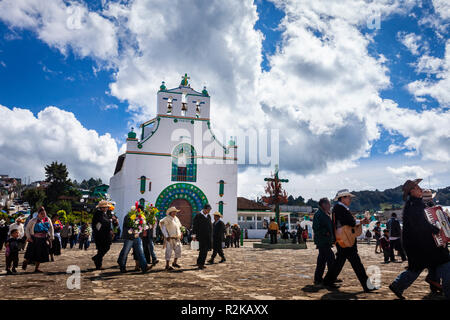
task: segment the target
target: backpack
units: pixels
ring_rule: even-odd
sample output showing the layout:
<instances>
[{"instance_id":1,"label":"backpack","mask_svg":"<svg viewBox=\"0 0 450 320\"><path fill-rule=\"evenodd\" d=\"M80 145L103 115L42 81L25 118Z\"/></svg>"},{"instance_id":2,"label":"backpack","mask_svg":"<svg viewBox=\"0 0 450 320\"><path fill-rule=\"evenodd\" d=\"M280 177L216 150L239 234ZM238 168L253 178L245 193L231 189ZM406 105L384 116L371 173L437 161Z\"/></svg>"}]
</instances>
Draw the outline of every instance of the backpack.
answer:
<instances>
[{"instance_id":1,"label":"backpack","mask_svg":"<svg viewBox=\"0 0 450 320\"><path fill-rule=\"evenodd\" d=\"M367 238L371 238L372 237L372 233L368 230L367 229L366 236Z\"/></svg>"}]
</instances>

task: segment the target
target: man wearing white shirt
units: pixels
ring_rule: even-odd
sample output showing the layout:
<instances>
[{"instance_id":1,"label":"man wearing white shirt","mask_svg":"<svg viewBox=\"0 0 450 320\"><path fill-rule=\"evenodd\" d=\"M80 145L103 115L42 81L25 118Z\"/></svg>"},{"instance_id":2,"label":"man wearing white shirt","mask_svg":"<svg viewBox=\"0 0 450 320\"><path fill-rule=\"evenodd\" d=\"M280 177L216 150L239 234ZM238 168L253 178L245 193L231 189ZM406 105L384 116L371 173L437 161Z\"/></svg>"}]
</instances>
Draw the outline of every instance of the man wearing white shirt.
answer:
<instances>
[{"instance_id":1,"label":"man wearing white shirt","mask_svg":"<svg viewBox=\"0 0 450 320\"><path fill-rule=\"evenodd\" d=\"M165 251L166 265L165 270L169 271L173 270L173 267L178 268L182 267L177 263L177 259L181 258L181 241L182 235L181 228L181 224L176 214L179 210L175 207L170 207L166 212L166 216L160 222L161 231L164 236L164 245ZM173 251L175 253L175 257L171 267L169 264L171 257Z\"/></svg>"}]
</instances>

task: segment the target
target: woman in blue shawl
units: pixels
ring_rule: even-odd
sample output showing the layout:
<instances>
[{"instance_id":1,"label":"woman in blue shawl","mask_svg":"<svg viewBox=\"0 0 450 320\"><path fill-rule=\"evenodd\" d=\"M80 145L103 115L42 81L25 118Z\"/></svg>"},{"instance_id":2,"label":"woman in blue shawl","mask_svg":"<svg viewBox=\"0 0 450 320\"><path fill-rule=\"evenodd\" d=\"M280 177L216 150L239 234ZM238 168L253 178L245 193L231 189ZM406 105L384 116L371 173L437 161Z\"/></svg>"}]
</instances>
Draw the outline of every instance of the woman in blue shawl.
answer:
<instances>
[{"instance_id":1,"label":"woman in blue shawl","mask_svg":"<svg viewBox=\"0 0 450 320\"><path fill-rule=\"evenodd\" d=\"M54 231L52 222L47 216L45 209L42 206L38 211L38 215L28 223L25 231L28 244L22 268L26 270L27 265L30 261L35 263L35 268L34 272L39 273L43 272L39 268L40 263L49 262L50 247L52 242L54 239Z\"/></svg>"}]
</instances>

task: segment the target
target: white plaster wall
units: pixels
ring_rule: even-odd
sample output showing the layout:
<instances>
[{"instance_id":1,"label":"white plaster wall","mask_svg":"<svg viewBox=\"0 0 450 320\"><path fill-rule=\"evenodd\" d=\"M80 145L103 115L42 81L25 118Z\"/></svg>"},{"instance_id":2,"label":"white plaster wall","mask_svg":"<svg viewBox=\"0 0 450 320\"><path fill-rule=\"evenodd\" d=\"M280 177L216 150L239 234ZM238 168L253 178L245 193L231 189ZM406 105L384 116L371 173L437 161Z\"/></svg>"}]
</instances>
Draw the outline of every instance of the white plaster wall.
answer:
<instances>
[{"instance_id":1,"label":"white plaster wall","mask_svg":"<svg viewBox=\"0 0 450 320\"><path fill-rule=\"evenodd\" d=\"M110 193L112 200L116 202L116 213L122 224L123 218L135 202L142 198L151 203L155 204L157 197L169 185L180 182L171 181L172 157L155 155L133 154L127 153L121 171L110 179ZM192 125L190 119L180 119L175 123L172 118L161 118L159 126L154 135L144 143L141 149L137 148L138 142L132 140L127 141L127 151L136 152L149 152L171 154L175 146L183 142L191 143L195 148L198 156L202 155L213 147L215 156L234 158L236 149L231 148L229 154L224 154L223 148L216 142L210 140L211 134L205 121L195 121ZM218 201L224 201L224 222L237 223L237 162L233 160L222 161L218 164L211 160L197 159L197 182L188 182L200 188L205 194L214 211L218 211ZM143 175L147 177L145 194L140 194L140 177ZM224 197L219 196L219 180L225 180ZM206 131L206 141L198 139L198 143L194 143L196 136L203 136ZM191 136L191 140L179 139L181 135ZM152 190L148 190L148 181L152 181ZM175 131L174 139L170 139Z\"/></svg>"}]
</instances>

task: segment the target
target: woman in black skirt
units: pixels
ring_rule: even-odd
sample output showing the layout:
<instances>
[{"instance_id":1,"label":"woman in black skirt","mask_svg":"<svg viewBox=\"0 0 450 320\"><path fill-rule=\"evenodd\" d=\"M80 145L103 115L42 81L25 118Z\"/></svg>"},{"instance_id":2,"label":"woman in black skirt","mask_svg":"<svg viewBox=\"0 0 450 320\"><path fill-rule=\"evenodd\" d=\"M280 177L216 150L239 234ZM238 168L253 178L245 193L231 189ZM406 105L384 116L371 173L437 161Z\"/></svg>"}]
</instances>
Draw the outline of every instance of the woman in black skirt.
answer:
<instances>
[{"instance_id":1,"label":"woman in black skirt","mask_svg":"<svg viewBox=\"0 0 450 320\"><path fill-rule=\"evenodd\" d=\"M33 262L35 263L35 268L34 272L39 273L43 272L39 268L40 263L49 262L50 249L50 245L54 238L53 224L47 216L45 209L42 206L38 211L38 216L34 218L28 223L25 231L27 238L28 246L24 258L25 258L22 267L25 271L28 263Z\"/></svg>"}]
</instances>

